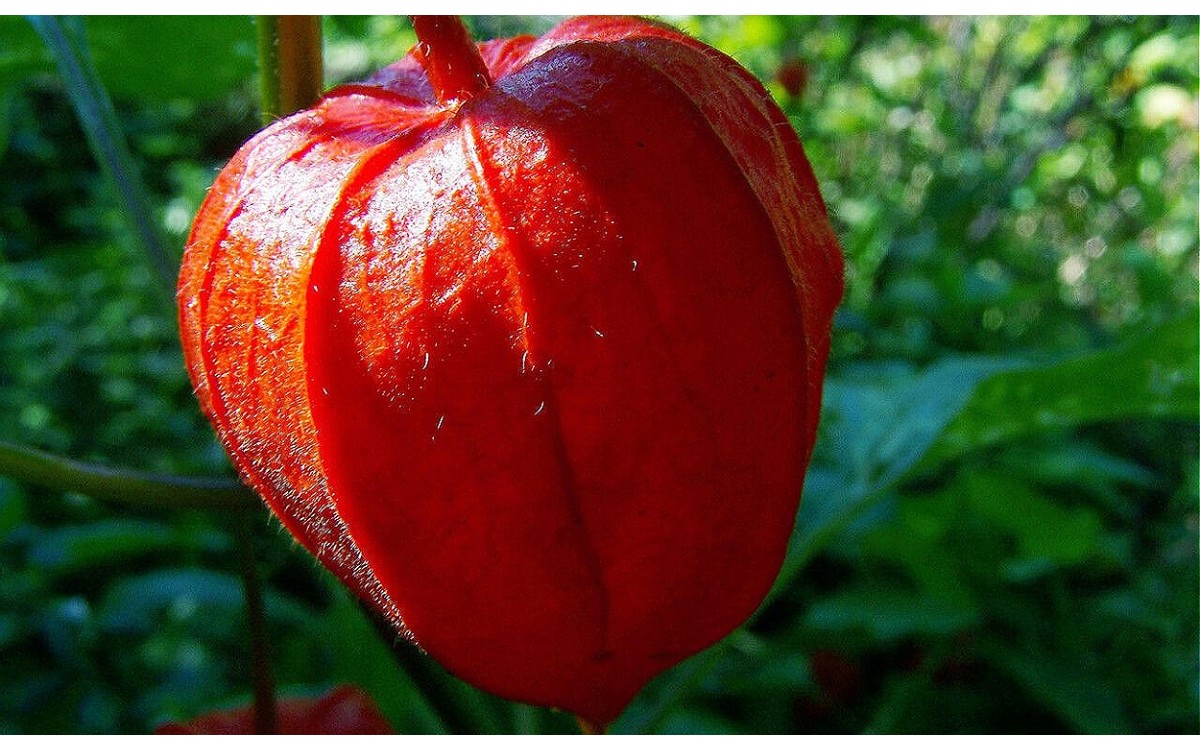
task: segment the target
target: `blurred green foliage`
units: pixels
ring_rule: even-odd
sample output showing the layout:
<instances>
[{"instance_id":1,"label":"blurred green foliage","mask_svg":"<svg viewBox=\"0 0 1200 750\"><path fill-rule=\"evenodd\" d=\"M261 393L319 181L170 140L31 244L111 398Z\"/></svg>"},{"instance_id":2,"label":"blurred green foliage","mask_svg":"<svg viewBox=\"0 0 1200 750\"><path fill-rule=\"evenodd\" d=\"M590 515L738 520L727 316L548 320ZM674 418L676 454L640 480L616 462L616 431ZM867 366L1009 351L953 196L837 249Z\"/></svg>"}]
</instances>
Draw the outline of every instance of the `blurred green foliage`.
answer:
<instances>
[{"instance_id":1,"label":"blurred green foliage","mask_svg":"<svg viewBox=\"0 0 1200 750\"><path fill-rule=\"evenodd\" d=\"M1194 732L1198 731L1197 403L1197 26L1194 18L683 18L666 19L735 57L766 83L801 133L848 257L848 295L836 321L822 429L788 562L769 600L744 628L653 682L613 728L619 732ZM231 471L193 399L182 364L174 317L91 155L48 52L23 18L0 18L0 439L116 466L208 476ZM200 512L138 512L0 479L0 732L134 732L249 699L245 622L229 520ZM89 43L174 252L215 172L257 125L251 19L95 18L86 22ZM342 680L367 688L400 731L573 731L569 716L483 696L402 648L399 662L346 594L271 523L262 525L276 673L286 692L311 694ZM326 19L328 83L351 80L403 55L415 39L404 18ZM553 18L471 18L480 38L546 30ZM439 709L438 695L452 697L458 715Z\"/></svg>"}]
</instances>

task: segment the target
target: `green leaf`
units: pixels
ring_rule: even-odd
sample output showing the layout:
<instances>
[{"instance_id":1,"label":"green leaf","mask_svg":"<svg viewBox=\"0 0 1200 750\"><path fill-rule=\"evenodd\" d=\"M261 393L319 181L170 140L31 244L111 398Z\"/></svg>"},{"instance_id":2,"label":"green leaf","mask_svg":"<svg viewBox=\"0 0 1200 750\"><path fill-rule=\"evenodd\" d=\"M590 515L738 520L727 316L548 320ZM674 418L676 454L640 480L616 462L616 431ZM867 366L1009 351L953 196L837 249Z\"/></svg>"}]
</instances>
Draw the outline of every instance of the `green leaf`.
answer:
<instances>
[{"instance_id":1,"label":"green leaf","mask_svg":"<svg viewBox=\"0 0 1200 750\"><path fill-rule=\"evenodd\" d=\"M824 444L821 453L836 460L836 468L849 478L875 487L891 483L902 476L922 458L948 425L970 401L977 385L994 375L1021 367L1024 361L1014 358L951 356L937 362L919 374L903 371L887 374L881 382L873 378L867 382L829 378L825 387Z\"/></svg>"},{"instance_id":2,"label":"green leaf","mask_svg":"<svg viewBox=\"0 0 1200 750\"><path fill-rule=\"evenodd\" d=\"M700 710L694 710L685 708L672 713L664 722L660 730L661 734L674 735L730 735L742 733L740 727L713 713Z\"/></svg>"},{"instance_id":3,"label":"green leaf","mask_svg":"<svg viewBox=\"0 0 1200 750\"><path fill-rule=\"evenodd\" d=\"M974 508L997 526L1015 536L1021 555L1026 558L1064 564L1079 563L1096 551L1102 527L1099 515L1087 508L1065 508L1026 483L1008 476L972 472L966 476L961 489Z\"/></svg>"},{"instance_id":4,"label":"green leaf","mask_svg":"<svg viewBox=\"0 0 1200 750\"><path fill-rule=\"evenodd\" d=\"M248 81L254 73L256 61L255 33L251 17L246 16L95 16L86 18L87 33L100 77L113 95L150 101L162 101L179 98L202 100L213 99Z\"/></svg>"},{"instance_id":5,"label":"green leaf","mask_svg":"<svg viewBox=\"0 0 1200 750\"><path fill-rule=\"evenodd\" d=\"M121 579L106 591L97 610L100 627L107 632L145 633L152 631L165 615L178 620L206 618L217 612L239 614L244 605L242 584L238 578L228 574L198 569L160 569L144 575ZM304 622L312 615L297 603L275 592L266 594L266 610L269 618L296 624Z\"/></svg>"},{"instance_id":6,"label":"green leaf","mask_svg":"<svg viewBox=\"0 0 1200 750\"><path fill-rule=\"evenodd\" d=\"M899 505L898 516L870 531L863 538L860 547L862 554L902 568L921 593L940 601L951 602L970 610L974 609L970 586L962 576L957 556L944 539L946 531L955 520L957 500L950 492L916 498L904 498Z\"/></svg>"},{"instance_id":7,"label":"green leaf","mask_svg":"<svg viewBox=\"0 0 1200 750\"><path fill-rule=\"evenodd\" d=\"M26 504L22 488L16 483L0 477L0 542L3 542L5 536L23 522L26 517Z\"/></svg>"},{"instance_id":8,"label":"green leaf","mask_svg":"<svg viewBox=\"0 0 1200 750\"><path fill-rule=\"evenodd\" d=\"M144 555L151 555L172 548L174 536L170 527L162 523L133 519L106 519L89 524L59 527L41 534L28 550L27 557L28 564L54 574L75 572L102 565L134 559Z\"/></svg>"},{"instance_id":9,"label":"green leaf","mask_svg":"<svg viewBox=\"0 0 1200 750\"><path fill-rule=\"evenodd\" d=\"M1196 420L1200 406L1198 370L1198 334L1196 317L1189 315L1129 343L1044 366L1032 367L995 375L983 382L922 462L930 467L972 450L1056 427L1070 427L1085 423L1133 418L1160 418Z\"/></svg>"},{"instance_id":10,"label":"green leaf","mask_svg":"<svg viewBox=\"0 0 1200 750\"><path fill-rule=\"evenodd\" d=\"M1142 489L1154 487L1158 481L1157 474L1139 464L1116 455L1097 446L1076 440L1061 446L1041 445L1035 450L1015 450L1004 458L1006 465L1040 482L1060 483L1071 485L1086 484L1094 488L1116 485L1126 485Z\"/></svg>"},{"instance_id":11,"label":"green leaf","mask_svg":"<svg viewBox=\"0 0 1200 750\"><path fill-rule=\"evenodd\" d=\"M893 384L859 383L831 378L827 381L822 445L818 446L818 458L828 457L836 463L832 467L813 464L786 560L768 601L791 582L806 563L885 494L916 471L929 470L968 451L1048 429L1131 417L1196 419L1199 407L1197 321L1189 317L1173 322L1133 342L1038 367L1016 358L950 357L940 361L918 376L892 375Z\"/></svg>"},{"instance_id":12,"label":"green leaf","mask_svg":"<svg viewBox=\"0 0 1200 750\"><path fill-rule=\"evenodd\" d=\"M1122 707L1119 695L1111 684L1087 665L1079 660L1043 653L1004 651L993 655L991 660L1028 691L1032 697L1053 711L1077 731L1089 734L1130 734L1133 730Z\"/></svg>"},{"instance_id":13,"label":"green leaf","mask_svg":"<svg viewBox=\"0 0 1200 750\"><path fill-rule=\"evenodd\" d=\"M336 679L361 687L376 698L379 708L397 731L404 733L441 733L447 730L408 675L399 669L394 659L362 610L339 583L330 588L336 592L337 601L323 620L321 630L331 635L329 641L334 650L337 668Z\"/></svg>"},{"instance_id":14,"label":"green leaf","mask_svg":"<svg viewBox=\"0 0 1200 750\"><path fill-rule=\"evenodd\" d=\"M254 74L256 61L254 27L250 16L92 16L83 21L99 77L114 96L156 103L179 99L205 100L214 99L249 81ZM28 21L18 16L0 16L0 92L34 75L54 72L53 59Z\"/></svg>"},{"instance_id":15,"label":"green leaf","mask_svg":"<svg viewBox=\"0 0 1200 750\"><path fill-rule=\"evenodd\" d=\"M716 696L724 694L740 694L752 697L767 694L794 693L811 687L813 683L808 657L792 644L782 644L758 637L744 630L739 630L730 635L728 655L707 674L703 683L703 692Z\"/></svg>"},{"instance_id":16,"label":"green leaf","mask_svg":"<svg viewBox=\"0 0 1200 750\"><path fill-rule=\"evenodd\" d=\"M13 86L33 74L53 71L53 64L37 34L26 20L21 16L0 16L0 92Z\"/></svg>"},{"instance_id":17,"label":"green leaf","mask_svg":"<svg viewBox=\"0 0 1200 750\"><path fill-rule=\"evenodd\" d=\"M12 92L0 86L0 161L3 161L4 156L9 144L12 130L12 123L14 115L13 96Z\"/></svg>"},{"instance_id":18,"label":"green leaf","mask_svg":"<svg viewBox=\"0 0 1200 750\"><path fill-rule=\"evenodd\" d=\"M958 601L952 601L919 593L906 592L891 586L865 584L842 590L830 597L814 603L809 609L806 619L809 626L822 630L835 631L855 630L866 633L881 641L890 641L912 635L950 635L975 623L979 614L973 607Z\"/></svg>"},{"instance_id":19,"label":"green leaf","mask_svg":"<svg viewBox=\"0 0 1200 750\"><path fill-rule=\"evenodd\" d=\"M909 473L936 441L941 433L969 401L976 385L997 373L1018 367L1020 361L1008 358L951 357L943 360L916 377L906 372L890 375L884 385L828 379L825 389L825 413L818 457L832 459L833 466L814 463L808 474L801 506L785 562L769 599L791 582L806 563Z\"/></svg>"}]
</instances>

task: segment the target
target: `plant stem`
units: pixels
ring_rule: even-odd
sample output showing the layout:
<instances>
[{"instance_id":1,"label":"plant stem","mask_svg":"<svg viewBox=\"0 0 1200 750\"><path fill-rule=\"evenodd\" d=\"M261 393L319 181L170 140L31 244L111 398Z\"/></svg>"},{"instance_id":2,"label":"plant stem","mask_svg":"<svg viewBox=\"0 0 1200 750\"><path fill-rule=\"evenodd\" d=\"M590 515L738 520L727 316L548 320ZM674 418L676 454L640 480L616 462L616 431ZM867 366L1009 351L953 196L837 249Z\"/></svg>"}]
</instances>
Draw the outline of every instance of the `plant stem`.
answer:
<instances>
[{"instance_id":1,"label":"plant stem","mask_svg":"<svg viewBox=\"0 0 1200 750\"><path fill-rule=\"evenodd\" d=\"M123 135L112 104L93 64L81 22L76 18L63 18L48 16L35 16L28 19L41 36L55 61L62 77L68 95L94 155L114 191L135 238L150 262L166 293L165 300L171 304L175 292L178 262L168 251L152 211L149 199Z\"/></svg>"},{"instance_id":2,"label":"plant stem","mask_svg":"<svg viewBox=\"0 0 1200 750\"><path fill-rule=\"evenodd\" d=\"M477 46L460 18L456 16L412 16L413 26L418 38L418 58L424 68L439 102L446 105L453 105L462 102L491 87L492 81Z\"/></svg>"},{"instance_id":3,"label":"plant stem","mask_svg":"<svg viewBox=\"0 0 1200 750\"><path fill-rule=\"evenodd\" d=\"M98 499L115 501L140 507L171 510L190 509L237 511L245 512L260 508L261 504L253 492L236 480L221 478L196 478L144 473L79 462L30 448L0 441L0 475L61 491L79 492Z\"/></svg>"},{"instance_id":4,"label":"plant stem","mask_svg":"<svg viewBox=\"0 0 1200 750\"><path fill-rule=\"evenodd\" d=\"M324 88L321 23L321 16L257 16L261 120L265 126L274 120L310 106L318 100ZM270 637L266 630L264 595L255 553L255 536L252 515L236 518L239 551L250 643L255 725L258 734L276 734L278 730L277 703L271 663Z\"/></svg>"},{"instance_id":5,"label":"plant stem","mask_svg":"<svg viewBox=\"0 0 1200 750\"><path fill-rule=\"evenodd\" d=\"M256 513L262 506L258 499L247 487L232 479L201 479L133 472L78 462L33 449L0 441L0 475L61 491L77 491L96 498L156 509L195 509L232 511L240 560L240 569L246 603L250 643L256 731L261 734L274 734L277 729L276 705L270 659L270 642L266 630L264 597L256 560L254 526Z\"/></svg>"},{"instance_id":6,"label":"plant stem","mask_svg":"<svg viewBox=\"0 0 1200 750\"><path fill-rule=\"evenodd\" d=\"M308 107L318 100L323 90L323 68L321 22L321 16L257 16L261 107L263 125L268 124L274 120Z\"/></svg>"},{"instance_id":7,"label":"plant stem","mask_svg":"<svg viewBox=\"0 0 1200 750\"><path fill-rule=\"evenodd\" d=\"M278 719L270 650L270 640L266 627L264 596L255 551L255 536L254 517L249 514L238 514L235 519L241 576L246 603L251 655L251 676L253 688L254 723L256 734L278 734Z\"/></svg>"}]
</instances>

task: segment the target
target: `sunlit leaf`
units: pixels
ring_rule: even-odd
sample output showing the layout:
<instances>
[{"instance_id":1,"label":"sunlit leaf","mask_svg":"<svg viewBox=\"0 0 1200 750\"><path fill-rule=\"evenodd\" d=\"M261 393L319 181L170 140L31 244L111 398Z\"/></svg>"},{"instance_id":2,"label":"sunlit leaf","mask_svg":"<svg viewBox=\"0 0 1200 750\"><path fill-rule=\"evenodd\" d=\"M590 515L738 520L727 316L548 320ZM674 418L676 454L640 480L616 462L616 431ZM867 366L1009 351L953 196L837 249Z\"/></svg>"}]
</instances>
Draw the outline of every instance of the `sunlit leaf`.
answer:
<instances>
[{"instance_id":1,"label":"sunlit leaf","mask_svg":"<svg viewBox=\"0 0 1200 750\"><path fill-rule=\"evenodd\" d=\"M1186 317L1123 345L1041 366L1027 367L988 378L963 406L961 412L946 428L925 461L928 466L969 451L1047 429L1070 427L1091 422L1132 418L1184 419L1195 422L1200 406L1198 369L1198 338L1196 317Z\"/></svg>"},{"instance_id":2,"label":"sunlit leaf","mask_svg":"<svg viewBox=\"0 0 1200 750\"><path fill-rule=\"evenodd\" d=\"M179 99L205 100L214 98L250 81L255 69L255 34L251 16L93 16L86 19L87 35L101 79L115 97L157 102ZM54 66L41 41L25 19L15 16L0 17L0 91L35 74L54 72Z\"/></svg>"}]
</instances>

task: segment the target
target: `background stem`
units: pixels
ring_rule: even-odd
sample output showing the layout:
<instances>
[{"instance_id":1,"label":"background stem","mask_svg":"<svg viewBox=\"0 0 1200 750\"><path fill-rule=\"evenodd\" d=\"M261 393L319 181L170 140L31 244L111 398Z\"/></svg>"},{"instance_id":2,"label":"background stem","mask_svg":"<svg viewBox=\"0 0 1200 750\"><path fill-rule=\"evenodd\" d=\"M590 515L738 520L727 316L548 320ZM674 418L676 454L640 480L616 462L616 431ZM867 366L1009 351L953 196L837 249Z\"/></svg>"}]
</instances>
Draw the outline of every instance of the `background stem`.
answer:
<instances>
[{"instance_id":1,"label":"background stem","mask_svg":"<svg viewBox=\"0 0 1200 750\"><path fill-rule=\"evenodd\" d=\"M255 731L259 734L276 734L278 730L277 705L271 660L270 638L266 628L264 597L255 550L256 545L254 519L250 514L238 514L235 519L240 568L247 609L253 692L254 718Z\"/></svg>"},{"instance_id":2,"label":"background stem","mask_svg":"<svg viewBox=\"0 0 1200 750\"><path fill-rule=\"evenodd\" d=\"M215 478L195 478L137 472L75 461L26 447L0 441L0 475L61 491L79 492L95 498L148 508L174 510L187 509L252 511L262 505L254 493L235 479Z\"/></svg>"},{"instance_id":3,"label":"background stem","mask_svg":"<svg viewBox=\"0 0 1200 750\"><path fill-rule=\"evenodd\" d=\"M262 119L264 125L312 105L318 100L324 88L321 25L321 16L261 16L257 17Z\"/></svg>"}]
</instances>

